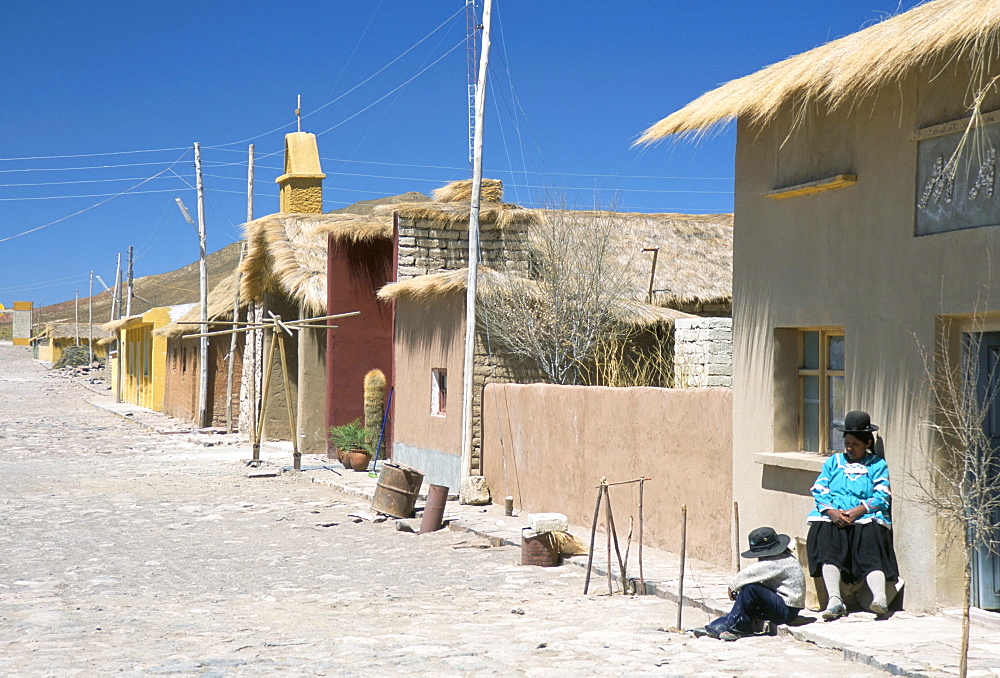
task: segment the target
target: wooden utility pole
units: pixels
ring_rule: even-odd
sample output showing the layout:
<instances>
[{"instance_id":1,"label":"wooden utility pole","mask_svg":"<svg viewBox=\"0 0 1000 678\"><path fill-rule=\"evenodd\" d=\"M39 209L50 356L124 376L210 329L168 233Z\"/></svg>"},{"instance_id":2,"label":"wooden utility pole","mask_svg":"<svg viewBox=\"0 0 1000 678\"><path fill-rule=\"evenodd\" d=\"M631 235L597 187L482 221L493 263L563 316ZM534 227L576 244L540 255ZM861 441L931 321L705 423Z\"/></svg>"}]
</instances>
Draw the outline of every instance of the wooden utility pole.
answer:
<instances>
[{"instance_id":1,"label":"wooden utility pole","mask_svg":"<svg viewBox=\"0 0 1000 678\"><path fill-rule=\"evenodd\" d=\"M250 143L248 155L248 173L247 194L248 198L247 209L247 222L253 221L254 207L253 203L254 193L254 153L255 147Z\"/></svg>"},{"instance_id":2,"label":"wooden utility pole","mask_svg":"<svg viewBox=\"0 0 1000 678\"><path fill-rule=\"evenodd\" d=\"M133 282L133 246L129 246L128 251L126 298L125 304L126 306L125 316L129 318L132 314Z\"/></svg>"},{"instance_id":3,"label":"wooden utility pole","mask_svg":"<svg viewBox=\"0 0 1000 678\"><path fill-rule=\"evenodd\" d=\"M466 322L463 382L463 418L462 477L471 476L472 460L474 366L474 351L476 331L476 303L479 254L479 218L482 175L482 151L486 86L490 44L490 28L492 0L486 0L484 8L484 29L483 42L476 93L476 118L474 142L472 187L470 209L467 292L466 299Z\"/></svg>"},{"instance_id":4,"label":"wooden utility pole","mask_svg":"<svg viewBox=\"0 0 1000 678\"><path fill-rule=\"evenodd\" d=\"M232 333L227 368L226 409L226 418L227 434L233 433L232 393L234 374L234 365L237 346L237 333ZM240 282L241 274L237 271L232 318L233 322L237 322L239 318L240 298ZM241 268L246 247L245 242L241 245L238 270ZM247 336L243 335L246 341Z\"/></svg>"},{"instance_id":5,"label":"wooden utility pole","mask_svg":"<svg viewBox=\"0 0 1000 678\"><path fill-rule=\"evenodd\" d=\"M207 290L206 236L204 210L204 193L203 188L200 143L194 142L197 200L198 230L200 253L199 271L200 277L200 303L201 307L200 320L200 346L199 357L200 379L199 384L198 426L203 428L209 426L208 417L208 337L204 336L208 329L207 325L208 315Z\"/></svg>"},{"instance_id":6,"label":"wooden utility pole","mask_svg":"<svg viewBox=\"0 0 1000 678\"><path fill-rule=\"evenodd\" d=\"M88 364L92 365L94 357L93 348L93 281L94 275L93 271L90 271L88 309L88 351L89 359Z\"/></svg>"},{"instance_id":7,"label":"wooden utility pole","mask_svg":"<svg viewBox=\"0 0 1000 678\"><path fill-rule=\"evenodd\" d=\"M75 291L75 345L78 346L80 342L79 314L79 291L77 288Z\"/></svg>"}]
</instances>

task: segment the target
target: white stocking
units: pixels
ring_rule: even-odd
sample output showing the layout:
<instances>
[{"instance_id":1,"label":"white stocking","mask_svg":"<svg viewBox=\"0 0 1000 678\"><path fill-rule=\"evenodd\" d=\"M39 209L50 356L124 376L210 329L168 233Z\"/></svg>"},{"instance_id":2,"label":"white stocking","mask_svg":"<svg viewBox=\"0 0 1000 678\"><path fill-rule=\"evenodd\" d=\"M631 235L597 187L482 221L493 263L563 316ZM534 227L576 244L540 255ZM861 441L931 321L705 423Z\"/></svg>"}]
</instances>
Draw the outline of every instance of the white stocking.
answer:
<instances>
[{"instance_id":1,"label":"white stocking","mask_svg":"<svg viewBox=\"0 0 1000 678\"><path fill-rule=\"evenodd\" d=\"M837 566L825 562L822 566L822 577L828 593L828 600L827 609L832 608L834 604L833 599L835 598L841 602L843 601L840 587L841 581L841 572Z\"/></svg>"},{"instance_id":2,"label":"white stocking","mask_svg":"<svg viewBox=\"0 0 1000 678\"><path fill-rule=\"evenodd\" d=\"M867 575L866 580L867 584L873 595L873 605L879 605L884 608L887 607L886 586L886 579L883 571L878 570L874 570Z\"/></svg>"}]
</instances>

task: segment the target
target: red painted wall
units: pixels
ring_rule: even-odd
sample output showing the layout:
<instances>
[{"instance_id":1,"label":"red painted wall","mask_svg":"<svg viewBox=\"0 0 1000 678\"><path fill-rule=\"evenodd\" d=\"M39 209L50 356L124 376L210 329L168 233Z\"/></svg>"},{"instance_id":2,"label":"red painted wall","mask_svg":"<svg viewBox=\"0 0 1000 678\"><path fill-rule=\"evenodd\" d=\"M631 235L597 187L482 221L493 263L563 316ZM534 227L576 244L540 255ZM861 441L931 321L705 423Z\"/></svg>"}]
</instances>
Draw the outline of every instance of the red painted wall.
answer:
<instances>
[{"instance_id":1,"label":"red painted wall","mask_svg":"<svg viewBox=\"0 0 1000 678\"><path fill-rule=\"evenodd\" d=\"M328 247L327 296L328 315L360 310L361 315L329 321L339 327L327 330L327 376L326 421L328 427L344 424L363 416L363 378L369 370L377 368L384 372L389 385L393 384L392 362L393 330L392 306L376 299L377 290L394 279L393 242L388 239L367 243L342 243L331 238ZM391 450L391 427L387 427L385 449ZM328 453L332 453L334 448L328 443Z\"/></svg>"}]
</instances>

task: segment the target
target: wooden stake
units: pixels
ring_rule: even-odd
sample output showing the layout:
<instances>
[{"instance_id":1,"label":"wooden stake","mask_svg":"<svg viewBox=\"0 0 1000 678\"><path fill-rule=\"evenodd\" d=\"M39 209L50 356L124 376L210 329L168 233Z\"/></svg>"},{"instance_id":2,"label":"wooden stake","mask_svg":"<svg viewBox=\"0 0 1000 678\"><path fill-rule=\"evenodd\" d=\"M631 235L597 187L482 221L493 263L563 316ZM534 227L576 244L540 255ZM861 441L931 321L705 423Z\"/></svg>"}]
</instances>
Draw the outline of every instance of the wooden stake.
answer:
<instances>
[{"instance_id":1,"label":"wooden stake","mask_svg":"<svg viewBox=\"0 0 1000 678\"><path fill-rule=\"evenodd\" d=\"M295 399L289 375L285 341L284 335L276 331L274 335L278 338L281 361L282 374L284 382L288 420L293 448L293 469L297 471L301 470L301 452L299 451L295 412ZM281 325L280 316L274 316L277 326Z\"/></svg>"},{"instance_id":2,"label":"wooden stake","mask_svg":"<svg viewBox=\"0 0 1000 678\"><path fill-rule=\"evenodd\" d=\"M275 342L278 341L276 328L272 328L270 340L268 347L266 364L264 368L260 411L257 420L257 425L255 439L253 445L253 464L256 465L260 463L260 447L262 438L266 408L270 386L270 382L274 359L274 352Z\"/></svg>"},{"instance_id":3,"label":"wooden stake","mask_svg":"<svg viewBox=\"0 0 1000 678\"><path fill-rule=\"evenodd\" d=\"M736 567L737 572L739 572L741 568L740 548L739 543L740 530L739 511L738 502L734 501L733 504L733 516L735 532L734 543Z\"/></svg>"},{"instance_id":4,"label":"wooden stake","mask_svg":"<svg viewBox=\"0 0 1000 678\"><path fill-rule=\"evenodd\" d=\"M682 516L681 527L680 571L679 576L678 600L677 623L677 628L679 632L682 628L682 614L684 598L683 599L684 576L686 553L686 534L687 512L686 504L682 504L681 509Z\"/></svg>"},{"instance_id":5,"label":"wooden stake","mask_svg":"<svg viewBox=\"0 0 1000 678\"><path fill-rule=\"evenodd\" d=\"M613 595L612 573L611 554L611 538L610 515L610 507L609 490L606 485L604 488L605 512L605 520L607 551L607 579L609 595Z\"/></svg>"},{"instance_id":6,"label":"wooden stake","mask_svg":"<svg viewBox=\"0 0 1000 678\"><path fill-rule=\"evenodd\" d=\"M626 569L621 554L610 501L610 493L607 489L605 494L607 515L616 554L619 566L619 570L622 589L623 596L627 590L627 578Z\"/></svg>"},{"instance_id":7,"label":"wooden stake","mask_svg":"<svg viewBox=\"0 0 1000 678\"><path fill-rule=\"evenodd\" d=\"M591 576L596 534L596 530L598 522L601 502L604 489L604 485L598 486L597 499L592 526L586 576L585 578L584 595L588 593Z\"/></svg>"},{"instance_id":8,"label":"wooden stake","mask_svg":"<svg viewBox=\"0 0 1000 678\"><path fill-rule=\"evenodd\" d=\"M639 587L642 595L646 595L646 590L644 582L642 553L643 555L643 492L645 477L639 480L639 497L638 502L639 522L638 549L639 571Z\"/></svg>"}]
</instances>

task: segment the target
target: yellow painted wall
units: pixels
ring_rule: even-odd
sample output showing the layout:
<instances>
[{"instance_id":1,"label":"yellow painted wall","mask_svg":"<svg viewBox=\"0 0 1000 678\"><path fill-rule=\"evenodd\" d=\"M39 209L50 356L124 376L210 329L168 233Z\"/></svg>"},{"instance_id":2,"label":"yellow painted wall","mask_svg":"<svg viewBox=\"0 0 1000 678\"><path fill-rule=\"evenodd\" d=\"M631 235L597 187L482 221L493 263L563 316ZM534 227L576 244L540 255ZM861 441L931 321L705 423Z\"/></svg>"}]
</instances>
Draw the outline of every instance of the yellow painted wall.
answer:
<instances>
[{"instance_id":1,"label":"yellow painted wall","mask_svg":"<svg viewBox=\"0 0 1000 678\"><path fill-rule=\"evenodd\" d=\"M166 377L167 339L153 332L171 322L169 307L157 307L130 321L119 330L119 353L112 370L113 389L120 400L158 411L163 411Z\"/></svg>"}]
</instances>

